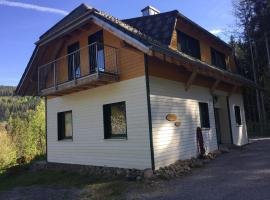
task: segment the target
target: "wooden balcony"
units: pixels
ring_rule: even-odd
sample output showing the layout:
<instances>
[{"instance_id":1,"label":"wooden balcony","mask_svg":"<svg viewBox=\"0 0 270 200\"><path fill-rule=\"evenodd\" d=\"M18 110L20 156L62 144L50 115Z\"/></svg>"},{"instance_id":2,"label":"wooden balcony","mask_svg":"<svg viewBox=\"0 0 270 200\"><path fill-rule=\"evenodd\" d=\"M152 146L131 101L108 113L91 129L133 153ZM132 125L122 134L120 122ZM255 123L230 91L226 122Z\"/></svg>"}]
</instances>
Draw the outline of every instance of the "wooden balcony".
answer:
<instances>
[{"instance_id":1,"label":"wooden balcony","mask_svg":"<svg viewBox=\"0 0 270 200\"><path fill-rule=\"evenodd\" d=\"M38 68L38 91L41 96L59 96L83 90L107 84L119 81L118 64L118 50L114 47L103 44L98 43L94 43L74 51Z\"/></svg>"}]
</instances>

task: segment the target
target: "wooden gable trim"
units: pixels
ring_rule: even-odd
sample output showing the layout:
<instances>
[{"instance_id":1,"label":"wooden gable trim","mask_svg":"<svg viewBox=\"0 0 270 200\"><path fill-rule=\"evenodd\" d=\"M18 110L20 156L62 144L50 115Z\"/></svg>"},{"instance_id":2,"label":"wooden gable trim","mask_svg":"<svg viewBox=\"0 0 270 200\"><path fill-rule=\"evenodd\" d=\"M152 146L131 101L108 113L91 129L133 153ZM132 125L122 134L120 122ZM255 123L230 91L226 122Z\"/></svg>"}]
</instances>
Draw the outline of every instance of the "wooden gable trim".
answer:
<instances>
[{"instance_id":1,"label":"wooden gable trim","mask_svg":"<svg viewBox=\"0 0 270 200\"><path fill-rule=\"evenodd\" d=\"M145 53L148 55L152 56L152 50L150 50L150 48L146 46L137 40L130 36L124 33L111 25L95 16L93 16L92 19L94 23L100 26L105 30L109 32L119 38L120 38L129 44L137 48L144 53Z\"/></svg>"}]
</instances>

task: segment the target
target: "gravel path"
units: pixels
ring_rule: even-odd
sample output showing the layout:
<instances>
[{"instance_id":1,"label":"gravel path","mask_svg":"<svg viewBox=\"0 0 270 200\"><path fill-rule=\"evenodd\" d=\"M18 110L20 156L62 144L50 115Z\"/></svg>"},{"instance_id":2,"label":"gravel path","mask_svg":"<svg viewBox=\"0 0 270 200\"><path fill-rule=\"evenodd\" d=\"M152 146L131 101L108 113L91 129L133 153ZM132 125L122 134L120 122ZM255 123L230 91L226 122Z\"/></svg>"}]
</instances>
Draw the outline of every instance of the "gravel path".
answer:
<instances>
[{"instance_id":1,"label":"gravel path","mask_svg":"<svg viewBox=\"0 0 270 200\"><path fill-rule=\"evenodd\" d=\"M220 156L214 161L210 163L202 169L196 170L189 176L176 180L169 181L166 183L161 183L160 190L147 194L130 195L130 199L142 199L155 199L177 200L181 199L188 200L190 199L195 200L207 200L211 199L220 200L245 200L252 199L261 200L266 200L270 199L270 139L262 139L264 140L251 141L251 144L239 149L231 150L230 153L224 154Z\"/></svg>"}]
</instances>

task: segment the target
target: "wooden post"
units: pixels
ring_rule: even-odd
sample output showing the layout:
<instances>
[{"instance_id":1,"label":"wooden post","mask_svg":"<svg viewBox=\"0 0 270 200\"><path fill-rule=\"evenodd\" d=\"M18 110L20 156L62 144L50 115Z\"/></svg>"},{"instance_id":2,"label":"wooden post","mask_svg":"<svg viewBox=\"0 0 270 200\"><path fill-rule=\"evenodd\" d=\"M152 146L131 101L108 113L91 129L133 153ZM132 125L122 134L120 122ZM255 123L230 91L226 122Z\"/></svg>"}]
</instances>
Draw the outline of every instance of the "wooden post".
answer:
<instances>
[{"instance_id":1,"label":"wooden post","mask_svg":"<svg viewBox=\"0 0 270 200\"><path fill-rule=\"evenodd\" d=\"M220 80L216 79L215 83L213 85L210 90L210 92L213 96L214 92L218 86L220 82Z\"/></svg>"},{"instance_id":2,"label":"wooden post","mask_svg":"<svg viewBox=\"0 0 270 200\"><path fill-rule=\"evenodd\" d=\"M187 92L188 90L192 84L197 75L197 71L195 69L190 76L186 84L185 89Z\"/></svg>"}]
</instances>

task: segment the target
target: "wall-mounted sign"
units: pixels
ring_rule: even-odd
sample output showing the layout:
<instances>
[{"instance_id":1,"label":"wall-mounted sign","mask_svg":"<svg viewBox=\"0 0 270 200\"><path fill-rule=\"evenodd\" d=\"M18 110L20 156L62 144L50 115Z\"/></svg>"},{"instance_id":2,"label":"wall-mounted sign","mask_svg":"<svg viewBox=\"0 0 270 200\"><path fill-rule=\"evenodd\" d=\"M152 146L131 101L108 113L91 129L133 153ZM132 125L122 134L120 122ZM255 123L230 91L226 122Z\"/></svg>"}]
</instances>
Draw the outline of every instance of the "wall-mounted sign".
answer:
<instances>
[{"instance_id":1,"label":"wall-mounted sign","mask_svg":"<svg viewBox=\"0 0 270 200\"><path fill-rule=\"evenodd\" d=\"M177 116L174 114L167 114L166 117L167 120L170 121L176 121L177 120Z\"/></svg>"},{"instance_id":2,"label":"wall-mounted sign","mask_svg":"<svg viewBox=\"0 0 270 200\"><path fill-rule=\"evenodd\" d=\"M177 127L181 126L181 122L180 121L176 121L178 122L175 122L175 126Z\"/></svg>"}]
</instances>

